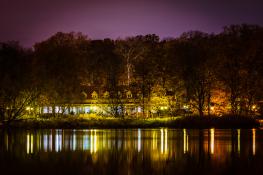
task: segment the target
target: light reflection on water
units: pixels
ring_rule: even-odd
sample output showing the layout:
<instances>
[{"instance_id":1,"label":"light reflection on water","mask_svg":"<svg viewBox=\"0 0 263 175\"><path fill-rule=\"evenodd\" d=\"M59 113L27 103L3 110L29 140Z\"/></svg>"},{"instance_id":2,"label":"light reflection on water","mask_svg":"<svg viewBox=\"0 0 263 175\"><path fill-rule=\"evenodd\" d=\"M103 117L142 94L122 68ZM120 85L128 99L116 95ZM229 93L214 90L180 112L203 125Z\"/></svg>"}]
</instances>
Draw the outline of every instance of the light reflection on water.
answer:
<instances>
[{"instance_id":1,"label":"light reflection on water","mask_svg":"<svg viewBox=\"0 0 263 175\"><path fill-rule=\"evenodd\" d=\"M62 158L67 168L67 161L73 158L77 162L85 162L90 158L92 165L88 167L93 170L102 171L99 166L104 165L105 170L115 161L122 161L125 165L122 170L126 174L129 172L138 173L135 165L140 166L147 166L147 171L151 175L166 170L170 172L164 174L169 174L174 171L179 171L176 164L179 164L182 172L187 171L182 167L194 166L205 163L204 167L208 166L215 168L213 171L218 171L215 167L221 167L220 172L228 164L234 160L250 159L254 156L263 161L263 154L260 148L263 144L260 138L263 138L263 131L254 129L250 130L243 130L239 129L227 130L211 129L203 130L173 129L161 128L159 129L104 129L68 130L57 129L49 130L5 131L1 132L0 153L6 156L4 158L15 157L24 161L32 160L36 157L43 162L48 161L62 155L68 155ZM173 165L167 164L167 161L176 163ZM141 170L145 174L144 170Z\"/></svg>"},{"instance_id":2,"label":"light reflection on water","mask_svg":"<svg viewBox=\"0 0 263 175\"><path fill-rule=\"evenodd\" d=\"M18 141L25 145L27 154L32 154L35 152L50 152L73 151L88 151L91 153L96 153L97 151L114 149L121 150L119 149L137 150L139 153L142 149L147 152L151 150L160 154L164 154L178 152L188 153L189 152L193 153L195 150L197 145L198 137L204 137L203 143L204 151L212 155L215 153L220 154L224 152L229 153L233 151L232 149L237 143L237 153L241 152L240 140L241 138L241 129L233 130L217 130L213 129L205 130L201 130L201 134L196 130L189 130L185 129L179 130L172 130L164 128L159 129L151 129L149 130L145 129L115 130L100 130L96 129L86 130L63 130L59 129L55 130L26 131L26 139L20 138ZM252 155L256 155L256 129L252 129L251 133L252 143L251 141ZM4 142L5 150L8 151L9 149L10 134L5 133L4 138ZM237 137L235 134L236 131Z\"/></svg>"}]
</instances>

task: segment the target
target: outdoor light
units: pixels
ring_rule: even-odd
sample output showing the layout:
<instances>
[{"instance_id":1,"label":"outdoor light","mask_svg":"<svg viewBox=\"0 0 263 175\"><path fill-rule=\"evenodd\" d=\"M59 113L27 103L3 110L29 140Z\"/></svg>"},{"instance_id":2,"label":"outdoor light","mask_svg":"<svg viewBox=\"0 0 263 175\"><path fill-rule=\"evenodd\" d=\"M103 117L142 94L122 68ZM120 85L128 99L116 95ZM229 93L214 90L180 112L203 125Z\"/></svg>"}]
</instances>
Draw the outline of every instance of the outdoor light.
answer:
<instances>
[{"instance_id":1,"label":"outdoor light","mask_svg":"<svg viewBox=\"0 0 263 175\"><path fill-rule=\"evenodd\" d=\"M186 105L183 106L184 109L188 109L188 106Z\"/></svg>"},{"instance_id":2,"label":"outdoor light","mask_svg":"<svg viewBox=\"0 0 263 175\"><path fill-rule=\"evenodd\" d=\"M92 106L91 109L95 111L97 110L97 107L96 106Z\"/></svg>"}]
</instances>

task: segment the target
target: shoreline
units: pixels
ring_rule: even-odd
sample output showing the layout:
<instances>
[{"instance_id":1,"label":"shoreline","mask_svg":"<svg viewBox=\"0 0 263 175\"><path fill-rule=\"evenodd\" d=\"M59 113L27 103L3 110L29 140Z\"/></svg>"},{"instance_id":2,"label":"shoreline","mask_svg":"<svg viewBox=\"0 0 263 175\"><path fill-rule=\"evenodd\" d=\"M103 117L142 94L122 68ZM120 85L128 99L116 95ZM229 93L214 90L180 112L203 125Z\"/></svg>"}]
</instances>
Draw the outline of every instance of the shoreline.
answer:
<instances>
[{"instance_id":1,"label":"shoreline","mask_svg":"<svg viewBox=\"0 0 263 175\"><path fill-rule=\"evenodd\" d=\"M189 116L185 117L174 117L152 118L144 119L130 118L126 118L100 117L87 118L79 117L56 118L52 119L30 119L15 121L8 125L0 125L0 129L108 129L143 128L162 128L162 127L178 129L186 128L187 129L207 129L211 128L222 129L245 129L260 128L260 123L257 119L249 117L206 117Z\"/></svg>"}]
</instances>

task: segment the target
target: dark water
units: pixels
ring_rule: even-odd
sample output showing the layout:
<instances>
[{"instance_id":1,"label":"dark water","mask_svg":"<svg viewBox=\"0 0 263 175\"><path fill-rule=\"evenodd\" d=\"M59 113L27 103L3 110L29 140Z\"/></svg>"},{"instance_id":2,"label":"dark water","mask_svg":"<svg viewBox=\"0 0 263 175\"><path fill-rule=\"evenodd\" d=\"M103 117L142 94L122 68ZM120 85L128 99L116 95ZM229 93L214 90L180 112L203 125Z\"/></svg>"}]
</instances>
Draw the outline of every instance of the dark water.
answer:
<instances>
[{"instance_id":1,"label":"dark water","mask_svg":"<svg viewBox=\"0 0 263 175\"><path fill-rule=\"evenodd\" d=\"M0 131L0 174L99 174L125 174L133 174L135 175L142 174L146 175L159 174L263 174L263 130L242 130L238 129L232 130L226 130L210 129L206 130L168 129L145 129L85 130L24 130Z\"/></svg>"}]
</instances>

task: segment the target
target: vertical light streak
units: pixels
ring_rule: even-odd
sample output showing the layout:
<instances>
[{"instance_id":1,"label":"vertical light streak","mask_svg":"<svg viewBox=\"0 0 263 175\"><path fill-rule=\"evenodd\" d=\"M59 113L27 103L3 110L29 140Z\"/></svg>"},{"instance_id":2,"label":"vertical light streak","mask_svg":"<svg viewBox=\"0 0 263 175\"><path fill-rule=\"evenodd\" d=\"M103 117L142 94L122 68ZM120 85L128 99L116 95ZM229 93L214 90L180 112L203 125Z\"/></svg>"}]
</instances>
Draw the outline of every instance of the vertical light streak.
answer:
<instances>
[{"instance_id":1,"label":"vertical light streak","mask_svg":"<svg viewBox=\"0 0 263 175\"><path fill-rule=\"evenodd\" d=\"M98 152L97 151L97 139L96 130L94 130L94 153Z\"/></svg>"},{"instance_id":2,"label":"vertical light streak","mask_svg":"<svg viewBox=\"0 0 263 175\"><path fill-rule=\"evenodd\" d=\"M49 151L51 151L52 153L53 148L52 150L53 145L52 140L53 140L52 136L52 132L51 130L49 137L49 144L48 142L49 146Z\"/></svg>"},{"instance_id":3,"label":"vertical light streak","mask_svg":"<svg viewBox=\"0 0 263 175\"><path fill-rule=\"evenodd\" d=\"M91 130L90 143L91 148L90 146L90 152L92 153L96 153L97 149L97 139L96 130Z\"/></svg>"},{"instance_id":4,"label":"vertical light streak","mask_svg":"<svg viewBox=\"0 0 263 175\"><path fill-rule=\"evenodd\" d=\"M238 137L238 154L240 154L240 129L237 129Z\"/></svg>"},{"instance_id":5,"label":"vertical light streak","mask_svg":"<svg viewBox=\"0 0 263 175\"><path fill-rule=\"evenodd\" d=\"M83 150L88 150L89 148L89 139L87 134L86 132L83 138Z\"/></svg>"},{"instance_id":6,"label":"vertical light streak","mask_svg":"<svg viewBox=\"0 0 263 175\"><path fill-rule=\"evenodd\" d=\"M152 134L152 148L154 151L157 147L157 144L156 131L153 131Z\"/></svg>"},{"instance_id":7,"label":"vertical light streak","mask_svg":"<svg viewBox=\"0 0 263 175\"><path fill-rule=\"evenodd\" d=\"M184 137L183 135L184 139L183 138L184 142L184 146L183 144L184 149L184 153L187 153L188 151L188 135L186 129L183 129L183 131Z\"/></svg>"},{"instance_id":8,"label":"vertical light streak","mask_svg":"<svg viewBox=\"0 0 263 175\"><path fill-rule=\"evenodd\" d=\"M33 134L31 134L30 141L30 152L32 155L33 151L33 145L34 147L33 142L34 144L33 139Z\"/></svg>"},{"instance_id":9,"label":"vertical light streak","mask_svg":"<svg viewBox=\"0 0 263 175\"><path fill-rule=\"evenodd\" d=\"M94 140L93 139L93 130L91 130L90 137L90 152L93 153Z\"/></svg>"},{"instance_id":10,"label":"vertical light streak","mask_svg":"<svg viewBox=\"0 0 263 175\"><path fill-rule=\"evenodd\" d=\"M164 152L167 153L168 149L168 132L166 128L164 131L165 135L164 140L165 138L165 143L164 146L165 144L164 148Z\"/></svg>"},{"instance_id":11,"label":"vertical light streak","mask_svg":"<svg viewBox=\"0 0 263 175\"><path fill-rule=\"evenodd\" d=\"M214 128L210 129L210 148L211 154L214 154Z\"/></svg>"},{"instance_id":12,"label":"vertical light streak","mask_svg":"<svg viewBox=\"0 0 263 175\"><path fill-rule=\"evenodd\" d=\"M163 144L164 138L163 129L159 130L161 131L161 153L165 152L164 151L164 142Z\"/></svg>"},{"instance_id":13,"label":"vertical light streak","mask_svg":"<svg viewBox=\"0 0 263 175\"><path fill-rule=\"evenodd\" d=\"M137 143L138 144L137 147L139 153L141 150L141 131L142 130L138 129L138 132Z\"/></svg>"},{"instance_id":14,"label":"vertical light streak","mask_svg":"<svg viewBox=\"0 0 263 175\"><path fill-rule=\"evenodd\" d=\"M30 152L30 134L27 134L27 146L26 144L27 148L27 154L31 153Z\"/></svg>"},{"instance_id":15,"label":"vertical light streak","mask_svg":"<svg viewBox=\"0 0 263 175\"><path fill-rule=\"evenodd\" d=\"M27 146L26 144L27 150L27 154L32 154L33 152L33 145L34 147L33 142L33 135L29 134L27 134Z\"/></svg>"},{"instance_id":16,"label":"vertical light streak","mask_svg":"<svg viewBox=\"0 0 263 175\"><path fill-rule=\"evenodd\" d=\"M73 137L72 140L73 138L72 150L75 151L76 149L76 134L74 129L73 133Z\"/></svg>"},{"instance_id":17,"label":"vertical light streak","mask_svg":"<svg viewBox=\"0 0 263 175\"><path fill-rule=\"evenodd\" d=\"M45 134L43 138L43 142L44 150L46 153L48 150L48 135Z\"/></svg>"},{"instance_id":18,"label":"vertical light streak","mask_svg":"<svg viewBox=\"0 0 263 175\"><path fill-rule=\"evenodd\" d=\"M252 129L252 150L253 148L252 152L253 150L253 155L257 154L256 153L256 129Z\"/></svg>"},{"instance_id":19,"label":"vertical light streak","mask_svg":"<svg viewBox=\"0 0 263 175\"><path fill-rule=\"evenodd\" d=\"M106 140L107 142L106 138L106 134L108 133L104 132L103 133L103 148L107 147L106 146Z\"/></svg>"},{"instance_id":20,"label":"vertical light streak","mask_svg":"<svg viewBox=\"0 0 263 175\"><path fill-rule=\"evenodd\" d=\"M57 152L61 151L62 147L62 139L61 132L58 130L56 130L55 141L55 151Z\"/></svg>"}]
</instances>

